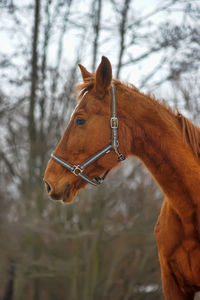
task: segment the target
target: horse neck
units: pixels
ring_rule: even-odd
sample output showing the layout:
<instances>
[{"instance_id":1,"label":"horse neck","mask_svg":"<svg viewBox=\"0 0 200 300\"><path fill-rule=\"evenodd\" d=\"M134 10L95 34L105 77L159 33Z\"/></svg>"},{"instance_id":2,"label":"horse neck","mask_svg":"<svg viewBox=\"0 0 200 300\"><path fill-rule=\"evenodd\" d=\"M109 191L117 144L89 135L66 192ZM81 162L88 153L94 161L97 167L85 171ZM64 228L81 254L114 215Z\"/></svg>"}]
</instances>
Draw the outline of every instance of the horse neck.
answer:
<instances>
[{"instance_id":1,"label":"horse neck","mask_svg":"<svg viewBox=\"0 0 200 300\"><path fill-rule=\"evenodd\" d=\"M121 109L121 117L128 133L127 136L132 138L127 143L129 146L129 154L135 155L144 163L160 186L164 193L170 201L171 205L179 215L183 222L189 223L194 216L194 210L196 206L200 201L199 168L200 168L199 161L192 152L189 145L183 139L179 122L175 114L162 104L148 96L132 91L128 94L127 90L121 97L120 101Z\"/></svg>"}]
</instances>

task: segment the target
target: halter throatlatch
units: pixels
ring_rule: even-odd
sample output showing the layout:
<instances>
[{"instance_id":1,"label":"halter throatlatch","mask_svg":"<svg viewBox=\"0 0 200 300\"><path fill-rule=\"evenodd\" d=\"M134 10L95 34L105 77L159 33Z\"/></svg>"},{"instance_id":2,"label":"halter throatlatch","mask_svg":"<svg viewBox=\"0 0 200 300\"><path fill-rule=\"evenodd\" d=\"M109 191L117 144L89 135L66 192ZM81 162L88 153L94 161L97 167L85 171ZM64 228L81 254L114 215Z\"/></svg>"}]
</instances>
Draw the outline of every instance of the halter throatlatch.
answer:
<instances>
[{"instance_id":1,"label":"halter throatlatch","mask_svg":"<svg viewBox=\"0 0 200 300\"><path fill-rule=\"evenodd\" d=\"M118 149L119 145L118 136L118 128L117 107L117 106L115 86L114 83L111 87L111 116L110 120L111 136L111 143L86 160L86 161L81 164L77 165L73 165L61 159L52 153L51 156L55 161L59 163L76 176L80 177L89 183L95 186L97 186L103 182L105 178L109 171L108 169L103 176L92 179L84 173L85 168L89 166L92 163L99 159L103 156L107 154L112 150L114 150L117 155L118 159L118 161L123 161L125 158L123 154L119 153Z\"/></svg>"}]
</instances>

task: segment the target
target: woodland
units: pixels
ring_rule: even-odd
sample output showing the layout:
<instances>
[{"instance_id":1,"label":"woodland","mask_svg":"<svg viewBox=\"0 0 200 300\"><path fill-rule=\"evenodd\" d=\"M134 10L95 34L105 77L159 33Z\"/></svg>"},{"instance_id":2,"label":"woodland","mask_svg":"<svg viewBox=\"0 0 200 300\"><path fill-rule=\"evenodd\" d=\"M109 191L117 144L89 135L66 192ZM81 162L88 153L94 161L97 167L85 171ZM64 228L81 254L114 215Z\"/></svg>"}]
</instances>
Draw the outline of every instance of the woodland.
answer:
<instances>
[{"instance_id":1,"label":"woodland","mask_svg":"<svg viewBox=\"0 0 200 300\"><path fill-rule=\"evenodd\" d=\"M74 88L80 81L81 76L77 64L82 63L89 71L94 72L103 54L109 58L113 66L113 77L133 84L142 91L151 93L188 117L191 121L200 127L200 2L196 0L154 0L148 1L125 0L0 0L0 207L0 300L112 300L163 300L160 269L153 231L163 199L162 193L152 177L139 161L132 157L125 161L108 176L103 185L97 188L89 186L79 194L72 204L66 205L49 200L43 184L44 171L51 153L56 146L66 127L75 105L76 92Z\"/></svg>"}]
</instances>

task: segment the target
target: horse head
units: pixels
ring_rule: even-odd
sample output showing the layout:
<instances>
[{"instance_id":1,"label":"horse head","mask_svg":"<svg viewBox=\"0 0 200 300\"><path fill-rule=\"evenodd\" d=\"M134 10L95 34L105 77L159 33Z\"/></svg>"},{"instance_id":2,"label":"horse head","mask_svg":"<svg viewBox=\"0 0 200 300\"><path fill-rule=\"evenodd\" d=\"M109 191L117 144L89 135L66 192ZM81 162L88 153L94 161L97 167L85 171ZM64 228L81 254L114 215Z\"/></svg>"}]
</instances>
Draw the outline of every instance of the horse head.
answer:
<instances>
[{"instance_id":1,"label":"horse head","mask_svg":"<svg viewBox=\"0 0 200 300\"><path fill-rule=\"evenodd\" d=\"M81 91L78 99L78 103L71 117L70 121L47 166L44 177L45 186L50 198L54 200L61 200L66 203L72 201L80 189L85 187L88 182L98 186L102 178L101 176L117 165L117 160L123 160L124 156L118 151L122 150L125 155L126 149L122 149L121 143L119 146L118 135L120 140L123 130L122 125L118 127L118 120L116 116L116 108L115 89L112 93L112 68L110 62L106 57L102 57L101 62L95 74L91 74L81 65L79 65L82 74L83 84L78 87Z\"/></svg>"}]
</instances>

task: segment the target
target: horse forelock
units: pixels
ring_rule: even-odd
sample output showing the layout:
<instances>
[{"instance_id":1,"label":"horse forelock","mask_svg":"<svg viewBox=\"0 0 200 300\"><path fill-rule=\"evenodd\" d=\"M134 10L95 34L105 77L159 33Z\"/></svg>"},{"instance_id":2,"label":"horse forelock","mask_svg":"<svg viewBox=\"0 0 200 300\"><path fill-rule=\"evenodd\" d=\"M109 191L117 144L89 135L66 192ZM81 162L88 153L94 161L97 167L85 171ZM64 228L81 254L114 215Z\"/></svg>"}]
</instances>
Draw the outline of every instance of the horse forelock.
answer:
<instances>
[{"instance_id":1,"label":"horse forelock","mask_svg":"<svg viewBox=\"0 0 200 300\"><path fill-rule=\"evenodd\" d=\"M86 81L78 85L77 85L75 89L79 92L79 95L77 99L79 99L87 92L93 89L95 84L95 76L89 78ZM123 86L125 89L127 88L132 90L136 92L140 92L139 91L133 84L128 83L124 83L117 79L113 79L112 82L112 84L117 85L115 86L119 85Z\"/></svg>"},{"instance_id":2,"label":"horse forelock","mask_svg":"<svg viewBox=\"0 0 200 300\"><path fill-rule=\"evenodd\" d=\"M77 85L75 89L79 92L79 94L76 100L78 100L83 97L85 93L93 89L94 85L95 82L94 77L90 77L92 78L88 78L88 80L78 85Z\"/></svg>"}]
</instances>

